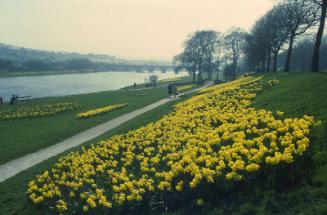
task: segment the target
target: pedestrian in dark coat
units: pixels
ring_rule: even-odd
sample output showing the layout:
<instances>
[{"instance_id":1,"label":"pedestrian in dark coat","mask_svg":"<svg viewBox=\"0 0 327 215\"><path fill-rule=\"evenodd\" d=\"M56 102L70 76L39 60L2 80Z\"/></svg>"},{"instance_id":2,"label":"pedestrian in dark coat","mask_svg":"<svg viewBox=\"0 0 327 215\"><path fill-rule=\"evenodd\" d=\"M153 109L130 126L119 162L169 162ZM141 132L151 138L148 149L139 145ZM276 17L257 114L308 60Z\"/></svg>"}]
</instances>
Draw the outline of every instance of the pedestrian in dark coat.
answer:
<instances>
[{"instance_id":1,"label":"pedestrian in dark coat","mask_svg":"<svg viewBox=\"0 0 327 215\"><path fill-rule=\"evenodd\" d=\"M170 83L168 86L168 90L169 98L171 98L172 92L172 85Z\"/></svg>"}]
</instances>

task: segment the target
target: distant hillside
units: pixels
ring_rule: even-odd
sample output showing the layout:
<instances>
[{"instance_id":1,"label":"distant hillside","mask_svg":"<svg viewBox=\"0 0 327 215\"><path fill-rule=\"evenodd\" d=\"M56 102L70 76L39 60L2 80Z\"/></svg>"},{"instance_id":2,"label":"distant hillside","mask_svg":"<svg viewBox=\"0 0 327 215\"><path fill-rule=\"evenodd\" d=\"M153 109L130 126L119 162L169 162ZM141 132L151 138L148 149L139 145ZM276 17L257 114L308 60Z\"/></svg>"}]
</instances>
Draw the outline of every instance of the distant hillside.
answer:
<instances>
[{"instance_id":1,"label":"distant hillside","mask_svg":"<svg viewBox=\"0 0 327 215\"><path fill-rule=\"evenodd\" d=\"M111 55L97 54L89 53L91 54L83 54L72 52L60 52L48 51L26 48L3 44L0 43L0 72L6 71L47 71L51 70L56 71L75 70L84 71L82 70L95 71L103 70L110 71L152 71L156 69L164 71L171 67L171 62L164 62L140 60L129 60L121 59Z\"/></svg>"},{"instance_id":2,"label":"distant hillside","mask_svg":"<svg viewBox=\"0 0 327 215\"><path fill-rule=\"evenodd\" d=\"M110 55L90 54L81 54L73 52L72 53L68 52L60 52L46 51L34 49L18 47L10 45L2 44L0 42L0 59L4 59L17 62L23 62L35 60L39 60L48 62L65 61L74 59L78 59L85 58L96 62L98 61L110 63L117 63L125 60L116 59L116 57Z\"/></svg>"},{"instance_id":3,"label":"distant hillside","mask_svg":"<svg viewBox=\"0 0 327 215\"><path fill-rule=\"evenodd\" d=\"M5 60L22 63L23 62L39 60L39 61L52 62L56 62L67 61L77 59L87 59L93 62L100 62L112 64L120 64L137 65L141 64L154 65L170 65L170 62L165 62L142 60L127 60L116 57L112 55L100 54L92 54L94 53L86 54L82 54L74 52L63 52L47 51L28 48L14 46L0 43L0 59Z\"/></svg>"}]
</instances>

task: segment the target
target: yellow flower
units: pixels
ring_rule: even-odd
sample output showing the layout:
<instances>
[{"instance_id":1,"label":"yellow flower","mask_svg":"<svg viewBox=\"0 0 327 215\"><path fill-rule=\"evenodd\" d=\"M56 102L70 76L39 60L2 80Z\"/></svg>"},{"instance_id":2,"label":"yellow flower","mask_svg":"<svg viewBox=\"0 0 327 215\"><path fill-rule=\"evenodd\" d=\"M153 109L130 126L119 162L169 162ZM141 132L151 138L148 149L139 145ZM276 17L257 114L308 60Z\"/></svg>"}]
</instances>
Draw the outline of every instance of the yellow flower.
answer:
<instances>
[{"instance_id":1,"label":"yellow flower","mask_svg":"<svg viewBox=\"0 0 327 215\"><path fill-rule=\"evenodd\" d=\"M87 202L91 208L93 208L97 207L96 203L95 202L92 198L89 197L87 200Z\"/></svg>"},{"instance_id":2,"label":"yellow flower","mask_svg":"<svg viewBox=\"0 0 327 215\"><path fill-rule=\"evenodd\" d=\"M154 122L135 130L100 141L89 148L74 152L60 158L51 170L39 175L28 184L27 192L32 202L46 204L55 209L54 202L58 202L58 209L63 210L68 207L86 204L79 209L85 211L94 208L102 210L113 207L117 207L131 201L142 201L145 196L152 193L169 192L182 192L189 187L192 191L200 184L205 186L220 179L236 181L245 180L244 176L260 170L263 162L267 165L278 165L282 163L291 164L294 158L300 155L310 147L309 134L314 121L312 117L308 116L297 118L276 119L272 112L265 110L258 110L250 106L257 93L267 85L261 81L262 77L245 77L238 80L210 87L190 99L176 105L173 112ZM103 113L113 109L112 107L92 110L81 115L87 117ZM70 205L59 204L58 200L67 201ZM270 81L271 85L275 85L279 81ZM198 204L202 206L203 202L199 200ZM281 111L276 114L282 116Z\"/></svg>"},{"instance_id":3,"label":"yellow flower","mask_svg":"<svg viewBox=\"0 0 327 215\"><path fill-rule=\"evenodd\" d=\"M96 109L90 110L77 114L77 118L81 119L84 118L89 118L98 115L113 111L114 110L122 108L127 106L129 104L125 103L123 104L112 105Z\"/></svg>"},{"instance_id":4,"label":"yellow flower","mask_svg":"<svg viewBox=\"0 0 327 215\"><path fill-rule=\"evenodd\" d=\"M284 114L285 113L281 111L277 111L277 115L279 116L283 116Z\"/></svg>"},{"instance_id":5,"label":"yellow flower","mask_svg":"<svg viewBox=\"0 0 327 215\"><path fill-rule=\"evenodd\" d=\"M197 199L196 200L196 205L200 207L205 205L205 203L203 199L199 198Z\"/></svg>"},{"instance_id":6,"label":"yellow flower","mask_svg":"<svg viewBox=\"0 0 327 215\"><path fill-rule=\"evenodd\" d=\"M88 207L87 206L83 206L83 211L86 212L88 211Z\"/></svg>"},{"instance_id":7,"label":"yellow flower","mask_svg":"<svg viewBox=\"0 0 327 215\"><path fill-rule=\"evenodd\" d=\"M258 170L260 167L258 164L252 163L248 165L247 165L245 169L249 172L253 172Z\"/></svg>"}]
</instances>

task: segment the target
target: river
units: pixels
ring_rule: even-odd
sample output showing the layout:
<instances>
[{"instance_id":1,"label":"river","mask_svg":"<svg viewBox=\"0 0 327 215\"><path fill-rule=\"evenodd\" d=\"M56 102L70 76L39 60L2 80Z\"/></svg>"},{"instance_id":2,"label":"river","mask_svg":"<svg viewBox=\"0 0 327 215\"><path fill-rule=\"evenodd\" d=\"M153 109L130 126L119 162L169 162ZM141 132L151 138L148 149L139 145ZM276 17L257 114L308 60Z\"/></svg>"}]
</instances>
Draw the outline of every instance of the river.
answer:
<instances>
[{"instance_id":1,"label":"river","mask_svg":"<svg viewBox=\"0 0 327 215\"><path fill-rule=\"evenodd\" d=\"M9 100L12 94L15 94L19 96L31 96L31 98L40 98L44 97L61 96L88 93L111 90L116 90L126 86L133 85L134 81L138 84L143 83L150 75L154 74L158 76L159 80L170 78L182 77L186 75L186 73L175 74L174 72L161 73L160 71L156 71L153 73L146 72L142 73L132 72L98 72L94 73L72 74L49 75L41 76L6 77L0 79L0 95L5 101Z\"/></svg>"}]
</instances>

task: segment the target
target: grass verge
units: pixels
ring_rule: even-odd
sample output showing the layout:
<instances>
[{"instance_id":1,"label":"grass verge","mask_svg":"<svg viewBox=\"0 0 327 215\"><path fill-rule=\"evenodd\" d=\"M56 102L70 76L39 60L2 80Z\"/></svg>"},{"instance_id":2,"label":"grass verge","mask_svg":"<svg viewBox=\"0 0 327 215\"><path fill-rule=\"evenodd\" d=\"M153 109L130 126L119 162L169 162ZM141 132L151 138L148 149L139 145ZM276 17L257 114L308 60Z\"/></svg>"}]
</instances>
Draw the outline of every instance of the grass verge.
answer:
<instances>
[{"instance_id":1,"label":"grass verge","mask_svg":"<svg viewBox=\"0 0 327 215\"><path fill-rule=\"evenodd\" d=\"M33 167L0 184L0 207L1 209L0 214L45 214L46 212L41 208L37 209L33 204L29 202L26 193L27 183L37 175L41 173L45 170L50 168L60 157L72 151L78 150L82 147L80 146L56 156ZM191 97L195 93L183 96L181 100L174 100L159 107L142 115L135 118L125 123L117 128L102 135L82 145L88 148L91 144L100 140L108 138L114 135L121 134L133 129L140 127L154 121L156 121L166 114L173 110L173 106L177 103Z\"/></svg>"},{"instance_id":2,"label":"grass verge","mask_svg":"<svg viewBox=\"0 0 327 215\"><path fill-rule=\"evenodd\" d=\"M28 106L50 104L65 102L77 102L81 107L74 111L60 113L54 116L25 119L0 121L0 164L47 147L57 143L78 133L119 116L132 111L143 107L167 97L166 89L162 88L145 90L128 90L108 91L96 93L70 96L35 99L12 106L8 105L4 105L0 106L0 110L10 110L22 105ZM77 119L76 114L88 110L111 105L128 103L127 107L99 116L88 119ZM142 93L145 96L137 96Z\"/></svg>"}]
</instances>

